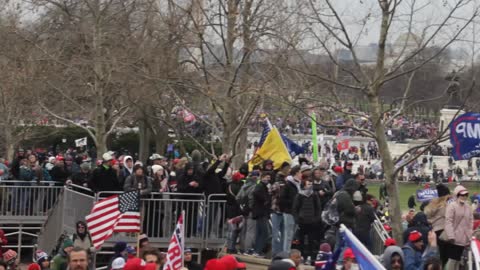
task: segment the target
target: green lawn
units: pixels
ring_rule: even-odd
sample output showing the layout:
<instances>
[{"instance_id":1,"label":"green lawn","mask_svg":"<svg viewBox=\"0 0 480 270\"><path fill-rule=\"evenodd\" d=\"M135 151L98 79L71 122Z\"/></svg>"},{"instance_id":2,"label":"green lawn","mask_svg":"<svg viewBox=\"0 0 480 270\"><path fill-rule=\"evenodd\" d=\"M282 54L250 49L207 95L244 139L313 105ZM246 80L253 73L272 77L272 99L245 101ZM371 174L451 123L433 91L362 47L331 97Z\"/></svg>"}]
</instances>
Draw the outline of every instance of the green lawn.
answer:
<instances>
[{"instance_id":1,"label":"green lawn","mask_svg":"<svg viewBox=\"0 0 480 270\"><path fill-rule=\"evenodd\" d=\"M408 210L407 202L409 197L413 194L415 194L417 189L423 188L423 186L418 186L414 184L410 183L400 183L398 184L400 191L400 203L402 211ZM480 193L480 182L464 182L463 184L469 191L471 195L476 192ZM369 191L367 192L378 198L379 196L379 191L380 183L368 183L367 186ZM448 184L451 193L457 184ZM417 202L417 210L421 204Z\"/></svg>"}]
</instances>

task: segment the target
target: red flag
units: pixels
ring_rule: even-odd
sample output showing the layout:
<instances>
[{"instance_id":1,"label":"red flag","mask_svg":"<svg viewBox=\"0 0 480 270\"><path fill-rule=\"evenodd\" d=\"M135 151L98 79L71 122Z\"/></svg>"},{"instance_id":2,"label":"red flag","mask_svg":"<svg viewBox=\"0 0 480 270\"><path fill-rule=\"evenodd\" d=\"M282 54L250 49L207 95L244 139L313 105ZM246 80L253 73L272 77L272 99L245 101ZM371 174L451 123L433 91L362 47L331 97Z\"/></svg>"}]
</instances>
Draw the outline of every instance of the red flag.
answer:
<instances>
[{"instance_id":1,"label":"red flag","mask_svg":"<svg viewBox=\"0 0 480 270\"><path fill-rule=\"evenodd\" d=\"M471 243L471 248L473 255L473 260L476 266L476 269L480 269L480 241L473 237Z\"/></svg>"},{"instance_id":2,"label":"red flag","mask_svg":"<svg viewBox=\"0 0 480 270\"><path fill-rule=\"evenodd\" d=\"M164 266L163 270L181 270L183 266L184 242L184 222L183 224L184 217L184 213L183 211L178 220L177 224L170 241L167 253L167 260Z\"/></svg>"},{"instance_id":3,"label":"red flag","mask_svg":"<svg viewBox=\"0 0 480 270\"><path fill-rule=\"evenodd\" d=\"M189 111L185 109L183 111L183 118L185 123L187 123L195 121L196 119L195 115Z\"/></svg>"},{"instance_id":4,"label":"red flag","mask_svg":"<svg viewBox=\"0 0 480 270\"><path fill-rule=\"evenodd\" d=\"M118 195L114 195L95 203L91 212L86 218L88 228L95 248L99 249L106 240L111 237L114 232L140 232L141 226L139 206L139 195L137 191L133 191Z\"/></svg>"},{"instance_id":5,"label":"red flag","mask_svg":"<svg viewBox=\"0 0 480 270\"><path fill-rule=\"evenodd\" d=\"M349 149L349 140L343 140L342 142L341 140L337 146L338 151L341 151Z\"/></svg>"}]
</instances>

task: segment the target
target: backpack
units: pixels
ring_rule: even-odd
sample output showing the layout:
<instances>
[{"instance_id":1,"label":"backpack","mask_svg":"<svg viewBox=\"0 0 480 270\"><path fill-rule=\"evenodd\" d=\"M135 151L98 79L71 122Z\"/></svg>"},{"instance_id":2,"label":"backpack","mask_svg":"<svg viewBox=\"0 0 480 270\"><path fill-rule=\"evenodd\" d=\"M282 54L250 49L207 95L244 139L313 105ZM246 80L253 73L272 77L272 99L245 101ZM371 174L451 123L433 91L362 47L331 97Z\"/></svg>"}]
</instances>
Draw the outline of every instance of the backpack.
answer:
<instances>
[{"instance_id":1,"label":"backpack","mask_svg":"<svg viewBox=\"0 0 480 270\"><path fill-rule=\"evenodd\" d=\"M322 219L327 225L334 226L338 224L340 218L338 210L338 202L336 198L337 192L327 204L321 214Z\"/></svg>"},{"instance_id":2,"label":"backpack","mask_svg":"<svg viewBox=\"0 0 480 270\"><path fill-rule=\"evenodd\" d=\"M248 214L253 207L254 202L253 197L253 193L256 186L256 184L250 185L248 185L244 184L240 190L236 197L238 203L242 211Z\"/></svg>"}]
</instances>

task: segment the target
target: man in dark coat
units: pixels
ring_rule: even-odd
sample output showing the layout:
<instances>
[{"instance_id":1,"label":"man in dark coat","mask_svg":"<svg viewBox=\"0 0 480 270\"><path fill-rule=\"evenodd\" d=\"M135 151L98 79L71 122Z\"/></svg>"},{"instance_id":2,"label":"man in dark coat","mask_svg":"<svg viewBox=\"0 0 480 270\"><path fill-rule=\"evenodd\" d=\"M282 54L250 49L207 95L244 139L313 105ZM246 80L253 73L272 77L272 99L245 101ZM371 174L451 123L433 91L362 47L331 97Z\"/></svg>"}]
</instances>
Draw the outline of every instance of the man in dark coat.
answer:
<instances>
[{"instance_id":1,"label":"man in dark coat","mask_svg":"<svg viewBox=\"0 0 480 270\"><path fill-rule=\"evenodd\" d=\"M266 246L268 237L268 222L270 214L271 208L271 198L268 189L268 185L271 180L271 173L263 173L261 176L261 181L257 185L254 190L253 194L254 206L252 210L252 217L256 222L256 228L255 255L260 257L264 255L264 250Z\"/></svg>"},{"instance_id":2,"label":"man in dark coat","mask_svg":"<svg viewBox=\"0 0 480 270\"><path fill-rule=\"evenodd\" d=\"M337 200L337 208L339 216L339 224L344 224L348 228L353 229L355 224L355 207L353 201L353 196L354 192L358 190L359 186L355 179L350 179L345 183L344 187L340 190L336 196Z\"/></svg>"},{"instance_id":3,"label":"man in dark coat","mask_svg":"<svg viewBox=\"0 0 480 270\"><path fill-rule=\"evenodd\" d=\"M111 154L107 152L102 156L103 160L103 164L95 169L92 174L89 185L92 190L96 192L107 191L118 191L123 190L119 183L116 172L112 167L114 158Z\"/></svg>"},{"instance_id":4,"label":"man in dark coat","mask_svg":"<svg viewBox=\"0 0 480 270\"><path fill-rule=\"evenodd\" d=\"M321 201L319 193L314 191L312 181L307 180L304 185L303 190L299 192L295 199L293 206L293 211L296 223L299 225L300 250L305 257L309 256L313 258L317 255L319 244L319 227L321 227L321 216L322 210ZM308 245L305 244L305 237L308 236Z\"/></svg>"}]
</instances>

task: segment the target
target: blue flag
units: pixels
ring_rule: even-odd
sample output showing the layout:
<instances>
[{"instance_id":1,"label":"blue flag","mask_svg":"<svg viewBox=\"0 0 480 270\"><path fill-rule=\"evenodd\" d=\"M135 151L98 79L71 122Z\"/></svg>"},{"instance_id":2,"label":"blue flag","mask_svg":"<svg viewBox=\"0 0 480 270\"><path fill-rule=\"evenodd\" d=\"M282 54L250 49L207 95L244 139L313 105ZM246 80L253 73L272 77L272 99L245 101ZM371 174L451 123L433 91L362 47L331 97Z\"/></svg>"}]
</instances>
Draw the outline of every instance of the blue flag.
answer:
<instances>
[{"instance_id":1,"label":"blue flag","mask_svg":"<svg viewBox=\"0 0 480 270\"><path fill-rule=\"evenodd\" d=\"M365 270L370 269L381 270L385 270L385 268L356 237L353 233L342 224L341 227L341 233L347 245L347 246L351 248L355 256L355 258L361 269Z\"/></svg>"},{"instance_id":2,"label":"blue flag","mask_svg":"<svg viewBox=\"0 0 480 270\"><path fill-rule=\"evenodd\" d=\"M455 160L465 160L480 155L480 113L466 113L456 118L450 125L450 141L453 146L452 155Z\"/></svg>"}]
</instances>

